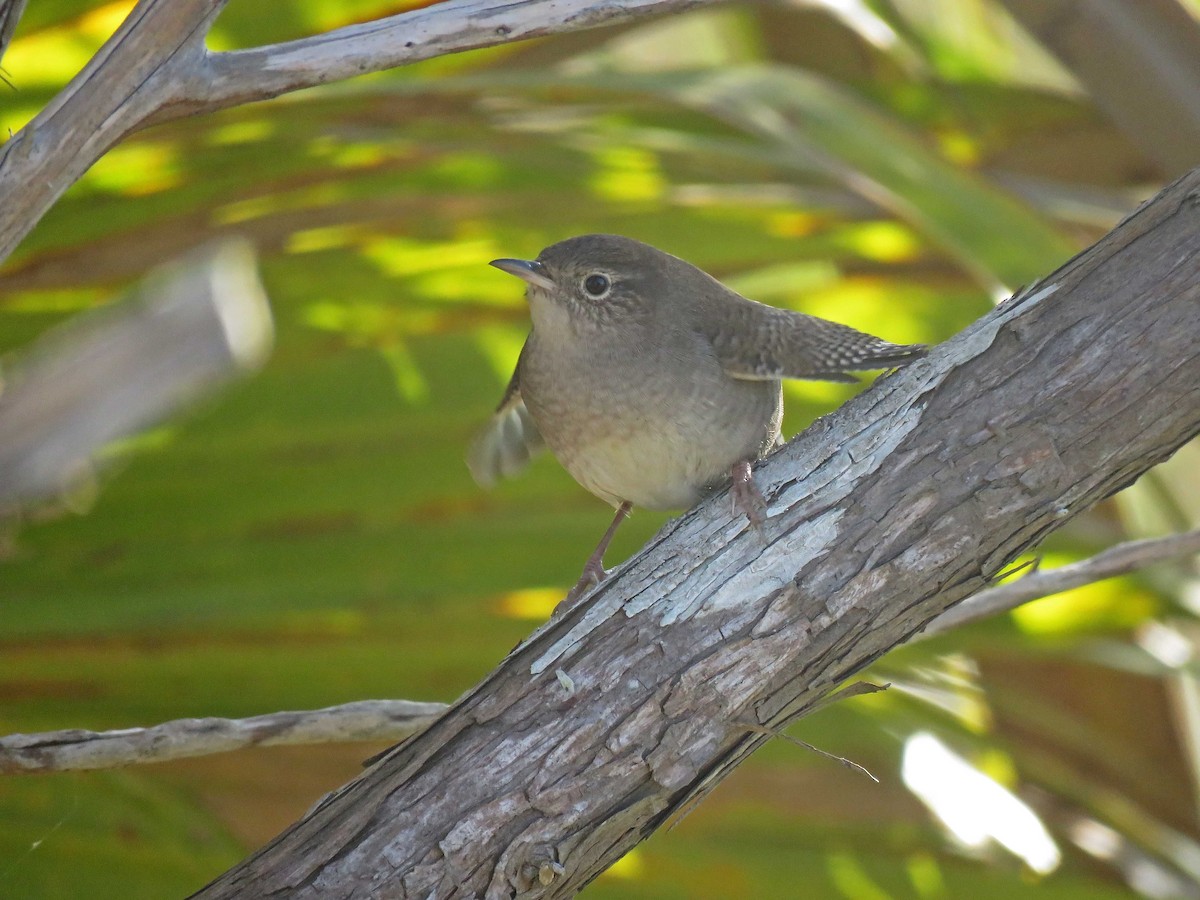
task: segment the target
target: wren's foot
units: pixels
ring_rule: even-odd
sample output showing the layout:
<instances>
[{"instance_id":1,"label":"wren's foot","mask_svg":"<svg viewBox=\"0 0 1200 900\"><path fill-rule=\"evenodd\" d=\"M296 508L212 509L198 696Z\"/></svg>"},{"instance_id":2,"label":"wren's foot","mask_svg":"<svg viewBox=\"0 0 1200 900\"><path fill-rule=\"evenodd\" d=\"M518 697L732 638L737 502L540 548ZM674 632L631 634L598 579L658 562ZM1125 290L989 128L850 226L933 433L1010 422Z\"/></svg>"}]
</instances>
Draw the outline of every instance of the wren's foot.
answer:
<instances>
[{"instance_id":1,"label":"wren's foot","mask_svg":"<svg viewBox=\"0 0 1200 900\"><path fill-rule=\"evenodd\" d=\"M602 582L608 574L599 561L592 556L587 562L579 579L555 609L553 614L558 615L574 607L575 603L592 587Z\"/></svg>"},{"instance_id":2,"label":"wren's foot","mask_svg":"<svg viewBox=\"0 0 1200 900\"><path fill-rule=\"evenodd\" d=\"M766 501L753 479L750 460L741 460L732 466L732 478L731 495L735 512L741 512L746 515L754 529L761 529L765 522L767 507Z\"/></svg>"},{"instance_id":3,"label":"wren's foot","mask_svg":"<svg viewBox=\"0 0 1200 900\"><path fill-rule=\"evenodd\" d=\"M585 591L592 586L600 583L607 577L608 573L603 566L603 553L600 547L590 556L584 567L580 577L568 596L576 595Z\"/></svg>"},{"instance_id":4,"label":"wren's foot","mask_svg":"<svg viewBox=\"0 0 1200 900\"><path fill-rule=\"evenodd\" d=\"M608 575L603 566L603 557L618 527L627 516L632 508L632 503L625 501L618 508L612 522L596 548L586 562L580 578L564 599L555 609L554 614L558 615L570 609L592 586L601 583Z\"/></svg>"}]
</instances>

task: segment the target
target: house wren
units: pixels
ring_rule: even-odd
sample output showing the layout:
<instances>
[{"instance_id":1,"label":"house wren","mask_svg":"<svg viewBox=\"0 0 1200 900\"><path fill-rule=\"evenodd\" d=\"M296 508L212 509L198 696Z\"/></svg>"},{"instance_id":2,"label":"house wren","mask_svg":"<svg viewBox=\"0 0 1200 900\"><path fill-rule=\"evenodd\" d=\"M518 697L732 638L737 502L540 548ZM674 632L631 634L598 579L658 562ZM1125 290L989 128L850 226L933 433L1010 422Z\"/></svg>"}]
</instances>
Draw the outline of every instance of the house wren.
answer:
<instances>
[{"instance_id":1,"label":"house wren","mask_svg":"<svg viewBox=\"0 0 1200 900\"><path fill-rule=\"evenodd\" d=\"M490 264L525 281L533 325L500 405L469 450L468 466L477 483L488 488L500 477L517 474L544 445L584 488L617 508L617 513L573 593L604 577L603 555L619 523L634 505L655 509L687 508L733 477L734 499L755 525L761 524L765 503L752 480L749 466L780 443L783 377L854 382L847 372L900 366L923 354L923 345L896 345L843 325L748 300L691 264L634 239L595 233L569 239L545 248L535 260L497 259Z\"/></svg>"}]
</instances>

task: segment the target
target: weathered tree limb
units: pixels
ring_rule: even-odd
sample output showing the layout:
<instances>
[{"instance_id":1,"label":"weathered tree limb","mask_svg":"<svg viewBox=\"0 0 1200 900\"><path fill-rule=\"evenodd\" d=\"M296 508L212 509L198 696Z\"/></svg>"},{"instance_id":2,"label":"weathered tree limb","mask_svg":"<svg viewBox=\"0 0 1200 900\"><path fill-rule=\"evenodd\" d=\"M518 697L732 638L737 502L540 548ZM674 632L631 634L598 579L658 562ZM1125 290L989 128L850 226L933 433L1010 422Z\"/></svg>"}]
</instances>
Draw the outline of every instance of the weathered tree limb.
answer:
<instances>
[{"instance_id":1,"label":"weathered tree limb","mask_svg":"<svg viewBox=\"0 0 1200 900\"><path fill-rule=\"evenodd\" d=\"M423 733L401 745L264 848L198 893L199 897L565 897L573 894L685 804L702 796L767 738L745 724L777 729L804 713L839 684L995 578L1012 559L1200 434L1200 178L1199 170L1180 180L1041 285L1005 303L956 337L816 424L761 466L757 476L772 514L761 534L730 515L727 497L716 498L668 525L646 548L574 609L550 621Z\"/></svg>"},{"instance_id":2,"label":"weathered tree limb","mask_svg":"<svg viewBox=\"0 0 1200 900\"><path fill-rule=\"evenodd\" d=\"M110 442L151 425L237 375L257 368L265 359L273 334L269 307L257 277L253 252L243 241L229 241L206 248L150 276L134 298L73 319L43 337L8 368L0 388L0 520L32 501L54 497L91 475L95 455Z\"/></svg>"},{"instance_id":3,"label":"weathered tree limb","mask_svg":"<svg viewBox=\"0 0 1200 900\"><path fill-rule=\"evenodd\" d=\"M316 710L278 712L241 719L214 718L173 720L155 726L98 732L74 729L32 734L15 734L0 738L0 774L22 774L121 767L215 754L256 746L372 741L399 741L421 732L449 707L441 703L400 700L364 700ZM1013 609L1022 604L1080 586L1129 573L1173 557L1200 553L1200 529L1168 537L1121 543L1087 559L1050 570L1034 572L1016 581L984 590L938 616L913 639L930 636ZM772 732L825 755L830 755L794 738Z\"/></svg>"},{"instance_id":4,"label":"weathered tree limb","mask_svg":"<svg viewBox=\"0 0 1200 900\"><path fill-rule=\"evenodd\" d=\"M712 0L518 0L454 0L282 44L237 51L210 53L203 43L212 23L229 0L140 0L123 23L90 62L45 109L0 149L0 262L7 257L63 192L123 137L151 124L274 97L284 93L448 54L544 35L624 22L701 5Z\"/></svg>"},{"instance_id":5,"label":"weathered tree limb","mask_svg":"<svg viewBox=\"0 0 1200 900\"><path fill-rule=\"evenodd\" d=\"M400 740L423 730L447 707L441 703L395 700L365 700L317 710L279 712L242 719L211 718L175 720L151 727L98 732L77 729L27 735L18 734L0 738L0 774L21 774L97 769L199 756L256 746L386 740Z\"/></svg>"}]
</instances>

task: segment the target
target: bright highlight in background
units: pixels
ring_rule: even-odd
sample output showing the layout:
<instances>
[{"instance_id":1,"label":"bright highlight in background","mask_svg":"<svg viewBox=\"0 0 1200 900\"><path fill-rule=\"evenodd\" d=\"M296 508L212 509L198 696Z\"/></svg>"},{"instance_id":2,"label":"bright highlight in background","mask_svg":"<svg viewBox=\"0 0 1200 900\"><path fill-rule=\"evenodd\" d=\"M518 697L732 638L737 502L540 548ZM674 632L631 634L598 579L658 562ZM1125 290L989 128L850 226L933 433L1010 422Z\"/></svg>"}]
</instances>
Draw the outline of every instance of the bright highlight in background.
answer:
<instances>
[{"instance_id":1,"label":"bright highlight in background","mask_svg":"<svg viewBox=\"0 0 1200 900\"><path fill-rule=\"evenodd\" d=\"M1020 858L1037 873L1046 874L1054 870L1061 861L1060 851L1042 822L1028 806L1002 786L973 767L930 734L922 732L911 735L905 743L902 764L902 780L964 845L981 849L991 838Z\"/></svg>"}]
</instances>

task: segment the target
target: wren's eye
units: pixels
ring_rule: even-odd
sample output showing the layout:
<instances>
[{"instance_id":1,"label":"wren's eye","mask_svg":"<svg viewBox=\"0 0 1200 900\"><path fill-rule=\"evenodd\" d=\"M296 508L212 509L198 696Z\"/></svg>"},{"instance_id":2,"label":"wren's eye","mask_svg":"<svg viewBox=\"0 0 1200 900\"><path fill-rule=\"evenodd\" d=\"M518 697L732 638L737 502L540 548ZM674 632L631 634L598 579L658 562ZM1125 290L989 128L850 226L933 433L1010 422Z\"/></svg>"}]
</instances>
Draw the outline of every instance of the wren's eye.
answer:
<instances>
[{"instance_id":1,"label":"wren's eye","mask_svg":"<svg viewBox=\"0 0 1200 900\"><path fill-rule=\"evenodd\" d=\"M607 293L610 287L610 281L606 276L599 274L591 274L584 279L583 284L584 290L590 295L597 298L602 296Z\"/></svg>"}]
</instances>

